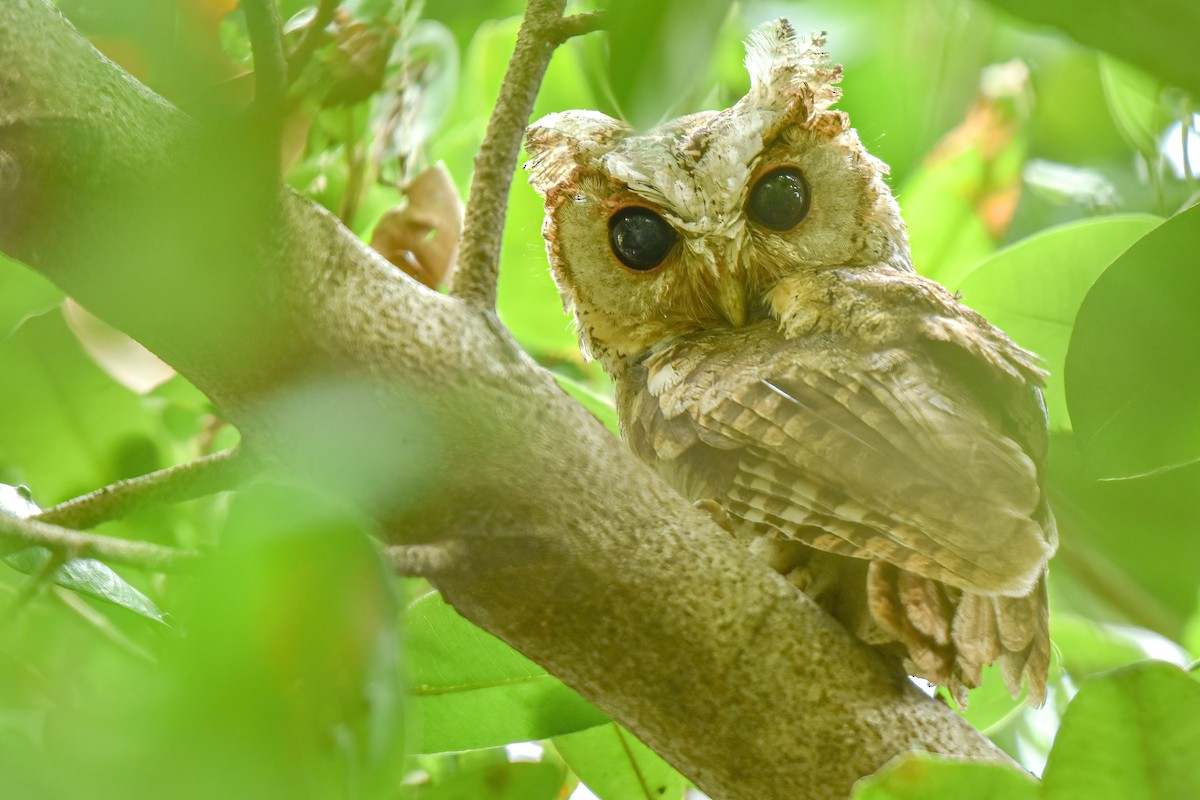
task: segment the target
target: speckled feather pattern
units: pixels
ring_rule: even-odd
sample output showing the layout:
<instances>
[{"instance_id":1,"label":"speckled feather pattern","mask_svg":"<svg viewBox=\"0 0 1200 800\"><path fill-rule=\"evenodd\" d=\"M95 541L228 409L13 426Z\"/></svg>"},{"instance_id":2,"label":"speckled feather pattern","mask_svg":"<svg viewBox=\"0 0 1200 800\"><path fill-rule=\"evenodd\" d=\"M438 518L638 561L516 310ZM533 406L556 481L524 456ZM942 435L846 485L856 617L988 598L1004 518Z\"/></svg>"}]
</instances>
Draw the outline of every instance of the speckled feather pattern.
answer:
<instances>
[{"instance_id":1,"label":"speckled feather pattern","mask_svg":"<svg viewBox=\"0 0 1200 800\"><path fill-rule=\"evenodd\" d=\"M1054 522L1041 488L1047 427L1039 388L1044 376L1035 358L937 284L912 272L903 222L884 180L887 167L866 152L844 113L833 110L841 69L828 61L823 37L801 38L781 19L756 30L747 44L751 91L732 108L684 116L643 134L597 112L562 112L535 122L527 134L531 182L547 202L545 233L554 278L576 319L583 351L601 361L616 383L623 435L633 450L691 500L719 504L729 529L864 640L898 654L913 673L947 687L960 701L980 680L982 665L997 663L1014 694L1025 679L1032 704L1043 700L1049 655L1044 572L1056 545ZM639 273L621 266L609 250L607 223L614 211L632 205L651 208L674 228L680 240L659 268ZM802 224L783 232L757 227L743 211L756 177L780 164L799 168L811 189L811 206Z\"/></svg>"}]
</instances>

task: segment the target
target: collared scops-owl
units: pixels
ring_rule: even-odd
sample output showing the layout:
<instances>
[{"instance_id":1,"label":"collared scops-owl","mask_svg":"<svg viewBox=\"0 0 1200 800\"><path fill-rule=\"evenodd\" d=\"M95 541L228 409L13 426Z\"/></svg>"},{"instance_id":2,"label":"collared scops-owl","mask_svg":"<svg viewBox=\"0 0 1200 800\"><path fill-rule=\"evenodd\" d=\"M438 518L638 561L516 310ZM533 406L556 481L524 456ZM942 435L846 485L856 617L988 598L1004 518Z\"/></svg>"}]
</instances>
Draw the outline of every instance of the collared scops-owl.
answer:
<instances>
[{"instance_id":1,"label":"collared scops-owl","mask_svg":"<svg viewBox=\"0 0 1200 800\"><path fill-rule=\"evenodd\" d=\"M1057 536L1042 484L1046 451L1046 417L1040 389L1044 376L1034 357L941 286L914 273L900 210L884 181L887 166L867 153L844 113L833 109L841 68L829 62L822 37L801 38L785 20L756 29L746 45L750 92L729 109L687 115L642 134L596 111L568 111L541 118L527 131L530 181L546 202L545 235L553 277L577 325L583 353L598 360L614 380L622 434L632 450L688 498L708 507L734 536L745 541L863 640L901 657L910 673L944 686L960 701L980 682L982 666L996 662L1014 696L1025 679L1030 703L1043 701L1050 653L1045 577Z\"/></svg>"}]
</instances>

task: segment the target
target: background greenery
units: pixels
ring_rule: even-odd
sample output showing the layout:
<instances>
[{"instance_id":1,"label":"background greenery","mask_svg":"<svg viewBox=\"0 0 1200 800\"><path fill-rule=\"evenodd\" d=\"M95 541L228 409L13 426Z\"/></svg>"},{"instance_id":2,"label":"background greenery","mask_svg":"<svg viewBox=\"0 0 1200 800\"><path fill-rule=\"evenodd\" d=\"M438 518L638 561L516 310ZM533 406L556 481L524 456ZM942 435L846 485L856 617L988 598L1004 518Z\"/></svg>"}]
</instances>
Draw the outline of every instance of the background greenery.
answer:
<instances>
[{"instance_id":1,"label":"background greenery","mask_svg":"<svg viewBox=\"0 0 1200 800\"><path fill-rule=\"evenodd\" d=\"M746 90L741 40L759 22L784 14L801 30L828 30L830 52L845 68L843 107L874 154L889 162L919 270L943 282L1046 361L1052 439L1048 482L1063 540L1050 577L1055 655L1050 703L1036 712L1009 698L991 673L964 714L1044 782L1009 768L909 757L860 787L860 798L1200 798L1200 688L1184 669L1200 655L1200 312L1200 192L1194 40L1200 29L1200 6L1181 0L1160 3L1154 14L1123 3L907 0L716 3L614 1L610 32L572 41L555 55L534 113L593 107L646 127L667 116L730 104ZM163 576L78 561L50 575L36 552L8 553L0 578L0 793L14 797L269 797L558 798L671 798L695 790L644 746L534 664L462 619L419 581L392 579L371 545L369 525L337 500L277 487L261 486L104 525L105 534L219 549L196 574ZM332 30L295 80L285 148L289 183L335 212L366 241L422 169L442 161L462 196L517 30L520 2L346 0ZM0 506L16 514L230 445L238 438L198 391L89 319L36 274L0 257L0 484ZM232 0L59 0L60 7L107 55L199 118L246 101L252 84L244 23ZM597 367L582 361L545 265L539 200L519 175L511 195L502 256L500 314L522 344L611 426L610 386ZM313 13L301 0L281 0L292 48Z\"/></svg>"}]
</instances>

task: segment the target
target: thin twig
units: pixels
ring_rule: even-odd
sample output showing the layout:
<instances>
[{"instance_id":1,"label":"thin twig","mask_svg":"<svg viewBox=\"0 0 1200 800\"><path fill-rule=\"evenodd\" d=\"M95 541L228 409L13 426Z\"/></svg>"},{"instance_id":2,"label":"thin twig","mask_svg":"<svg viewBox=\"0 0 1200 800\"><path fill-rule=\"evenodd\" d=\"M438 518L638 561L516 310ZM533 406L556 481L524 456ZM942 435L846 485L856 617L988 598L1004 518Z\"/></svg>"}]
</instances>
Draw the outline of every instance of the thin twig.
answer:
<instances>
[{"instance_id":1,"label":"thin twig","mask_svg":"<svg viewBox=\"0 0 1200 800\"><path fill-rule=\"evenodd\" d=\"M186 567L198 559L198 552L80 532L45 523L32 518L24 519L0 513L0 549L9 551L31 546L42 546L57 554L62 554L69 558L93 558L109 563L117 563L158 571L171 571Z\"/></svg>"},{"instance_id":2,"label":"thin twig","mask_svg":"<svg viewBox=\"0 0 1200 800\"><path fill-rule=\"evenodd\" d=\"M553 40L555 44L560 44L571 38L607 28L607 14L601 10L570 15L562 18L556 28Z\"/></svg>"},{"instance_id":3,"label":"thin twig","mask_svg":"<svg viewBox=\"0 0 1200 800\"><path fill-rule=\"evenodd\" d=\"M140 508L182 502L234 488L254 472L256 464L238 448L232 448L173 467L119 482L57 505L36 515L32 519L77 530L90 528L104 521L121 518Z\"/></svg>"},{"instance_id":4,"label":"thin twig","mask_svg":"<svg viewBox=\"0 0 1200 800\"><path fill-rule=\"evenodd\" d=\"M519 154L522 137L532 111L535 98L556 43L563 20L562 13L566 0L529 0L518 35L517 43L502 84L498 100L476 159L460 247L458 267L452 294L487 311L495 309L501 239L509 190Z\"/></svg>"},{"instance_id":5,"label":"thin twig","mask_svg":"<svg viewBox=\"0 0 1200 800\"><path fill-rule=\"evenodd\" d=\"M285 114L288 85L288 74L282 39L282 31L277 0L242 0L241 5L244 13L253 55L255 71L255 96L247 117L247 140L255 150L261 150L261 158L255 160L264 170L261 176L264 185L274 186L282 177L282 156L283 122Z\"/></svg>"},{"instance_id":6,"label":"thin twig","mask_svg":"<svg viewBox=\"0 0 1200 800\"><path fill-rule=\"evenodd\" d=\"M287 58L287 68L290 79L294 81L307 64L312 55L320 44L326 28L333 19L339 4L339 0L321 0L313 17L305 28L300 40Z\"/></svg>"},{"instance_id":7,"label":"thin twig","mask_svg":"<svg viewBox=\"0 0 1200 800\"><path fill-rule=\"evenodd\" d=\"M282 28L276 0L244 0L241 4L244 13L254 60L255 74L255 105L265 118L278 118L288 86L288 70L282 43Z\"/></svg>"}]
</instances>

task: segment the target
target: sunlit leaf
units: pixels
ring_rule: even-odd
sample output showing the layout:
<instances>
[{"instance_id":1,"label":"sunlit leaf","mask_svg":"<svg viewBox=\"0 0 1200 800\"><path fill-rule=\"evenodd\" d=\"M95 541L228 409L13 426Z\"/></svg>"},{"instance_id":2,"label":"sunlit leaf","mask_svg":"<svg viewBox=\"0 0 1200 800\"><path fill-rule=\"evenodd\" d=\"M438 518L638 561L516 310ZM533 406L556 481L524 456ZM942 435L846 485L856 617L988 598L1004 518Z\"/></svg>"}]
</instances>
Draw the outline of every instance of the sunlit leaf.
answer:
<instances>
[{"instance_id":1,"label":"sunlit leaf","mask_svg":"<svg viewBox=\"0 0 1200 800\"><path fill-rule=\"evenodd\" d=\"M681 96L694 88L697 80L707 74L708 64L720 25L730 6L722 0L664 0L648 3L637 0L613 0L606 9L609 15L608 36L609 45L608 76L614 97L625 119L637 129L646 129L667 116ZM647 46L647 41L655 41L655 46Z\"/></svg>"},{"instance_id":2,"label":"sunlit leaf","mask_svg":"<svg viewBox=\"0 0 1200 800\"><path fill-rule=\"evenodd\" d=\"M1026 348L1038 353L1050 373L1045 393L1053 427L1064 430L1070 427L1063 385L1064 363L1075 317L1083 298L1097 277L1116 257L1160 223L1160 219L1146 215L1119 215L1084 221L1044 231L996 254L973 270L959 284L964 300Z\"/></svg>"},{"instance_id":3,"label":"sunlit leaf","mask_svg":"<svg viewBox=\"0 0 1200 800\"><path fill-rule=\"evenodd\" d=\"M405 616L411 694L421 723L422 738L417 752L437 752L488 747L515 742L535 740L578 731L606 722L606 717L554 677L498 639L465 620L437 594L430 594L412 603Z\"/></svg>"},{"instance_id":4,"label":"sunlit leaf","mask_svg":"<svg viewBox=\"0 0 1200 800\"><path fill-rule=\"evenodd\" d=\"M164 617L156 604L103 563L94 559L70 559L55 570L52 580L54 584L86 596L114 604L146 618L162 622ZM11 567L28 575L37 575L45 568L51 557L50 551L40 547L32 547L4 556L3 561Z\"/></svg>"},{"instance_id":5,"label":"sunlit leaf","mask_svg":"<svg viewBox=\"0 0 1200 800\"><path fill-rule=\"evenodd\" d=\"M35 488L35 499L46 506L121 479L162 467L156 419L139 397L113 381L86 356L58 312L31 319L0 345L0 377L5 382L0 392L0 468L20 468L14 478Z\"/></svg>"},{"instance_id":6,"label":"sunlit leaf","mask_svg":"<svg viewBox=\"0 0 1200 800\"><path fill-rule=\"evenodd\" d=\"M1157 100L1161 87L1158 81L1142 72L1110 56L1103 56L1100 61L1101 77L1106 99L1117 127L1132 147L1143 154L1150 155L1157 152L1159 139L1168 122L1162 106Z\"/></svg>"},{"instance_id":7,"label":"sunlit leaf","mask_svg":"<svg viewBox=\"0 0 1200 800\"><path fill-rule=\"evenodd\" d=\"M607 724L564 736L554 737L554 745L575 774L600 800L678 800L689 782L652 750L623 728L615 724Z\"/></svg>"},{"instance_id":8,"label":"sunlit leaf","mask_svg":"<svg viewBox=\"0 0 1200 800\"><path fill-rule=\"evenodd\" d=\"M557 765L544 763L497 763L474 767L455 774L436 784L429 786L417 786L412 794L413 800L556 800L559 796L563 778L562 768Z\"/></svg>"},{"instance_id":9,"label":"sunlit leaf","mask_svg":"<svg viewBox=\"0 0 1200 800\"><path fill-rule=\"evenodd\" d=\"M611 431L615 434L619 434L619 424L616 409L610 400L595 393L582 384L559 375L554 374L558 384L569 394L578 401Z\"/></svg>"},{"instance_id":10,"label":"sunlit leaf","mask_svg":"<svg viewBox=\"0 0 1200 800\"><path fill-rule=\"evenodd\" d=\"M997 668L993 666L983 668L980 686L970 691L968 707L960 712L974 727L984 732L1004 722L1011 716L1022 711L1026 707L1024 695L1014 698L1010 694Z\"/></svg>"},{"instance_id":11,"label":"sunlit leaf","mask_svg":"<svg viewBox=\"0 0 1200 800\"><path fill-rule=\"evenodd\" d=\"M1195 758L1200 737L1200 685L1177 667L1160 662L1149 662L1093 679L1084 684L1065 714L1046 767L1043 787L1045 800L1094 800L1098 798L1161 800L1200 797L1200 759Z\"/></svg>"},{"instance_id":12,"label":"sunlit leaf","mask_svg":"<svg viewBox=\"0 0 1200 800\"><path fill-rule=\"evenodd\" d=\"M1200 461L1200 313L1200 270L1196 269L1195 253L1200 252L1200 209L1199 205L1177 215L1138 242L1100 276L1081 304L1065 362L1067 400L1080 444L1096 477L1128 478Z\"/></svg>"},{"instance_id":13,"label":"sunlit leaf","mask_svg":"<svg viewBox=\"0 0 1200 800\"><path fill-rule=\"evenodd\" d=\"M28 318L52 308L63 298L62 291L41 275L15 262L0 254L0 342Z\"/></svg>"},{"instance_id":14,"label":"sunlit leaf","mask_svg":"<svg viewBox=\"0 0 1200 800\"><path fill-rule=\"evenodd\" d=\"M976 762L923 753L910 753L893 760L874 776L859 781L852 796L853 800L976 800L1037 800L1040 796L1038 783L1032 776L1017 767L1005 764Z\"/></svg>"},{"instance_id":15,"label":"sunlit leaf","mask_svg":"<svg viewBox=\"0 0 1200 800\"><path fill-rule=\"evenodd\" d=\"M1181 666L1186 663L1187 655L1178 645L1153 632L1131 626L1120 626L1095 622L1076 614L1056 613L1051 622L1052 637L1056 647L1062 654L1064 668L1075 680L1138 662L1154 659L1166 660Z\"/></svg>"},{"instance_id":16,"label":"sunlit leaf","mask_svg":"<svg viewBox=\"0 0 1200 800\"><path fill-rule=\"evenodd\" d=\"M1083 44L1115 55L1173 84L1200 93L1200 72L1196 68L1191 48L1195 31L1200 29L1200 6L1191 0L1159 0L1151 13L1145 7L1118 0L1063 0L1059 2L1044 2L1040 0L990 0L991 3L1031 22L1056 27Z\"/></svg>"}]
</instances>

